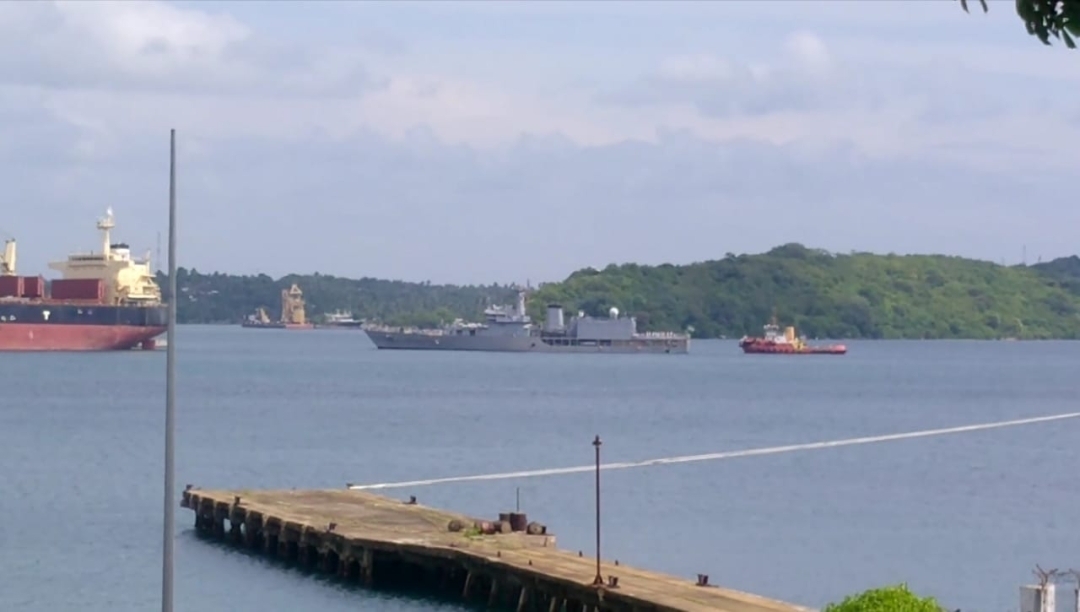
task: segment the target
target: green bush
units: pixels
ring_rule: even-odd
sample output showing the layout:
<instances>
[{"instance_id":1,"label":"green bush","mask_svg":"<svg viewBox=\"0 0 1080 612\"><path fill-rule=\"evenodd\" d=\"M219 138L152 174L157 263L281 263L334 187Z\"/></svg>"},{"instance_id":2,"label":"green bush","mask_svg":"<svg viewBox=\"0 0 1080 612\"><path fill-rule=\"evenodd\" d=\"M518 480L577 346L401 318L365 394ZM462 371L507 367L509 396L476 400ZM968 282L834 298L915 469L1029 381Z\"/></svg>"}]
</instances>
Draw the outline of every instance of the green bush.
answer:
<instances>
[{"instance_id":1,"label":"green bush","mask_svg":"<svg viewBox=\"0 0 1080 612\"><path fill-rule=\"evenodd\" d=\"M858 594L849 596L839 603L830 603L821 612L942 612L942 608L933 597L921 598L909 590L906 584L896 585L870 589Z\"/></svg>"}]
</instances>

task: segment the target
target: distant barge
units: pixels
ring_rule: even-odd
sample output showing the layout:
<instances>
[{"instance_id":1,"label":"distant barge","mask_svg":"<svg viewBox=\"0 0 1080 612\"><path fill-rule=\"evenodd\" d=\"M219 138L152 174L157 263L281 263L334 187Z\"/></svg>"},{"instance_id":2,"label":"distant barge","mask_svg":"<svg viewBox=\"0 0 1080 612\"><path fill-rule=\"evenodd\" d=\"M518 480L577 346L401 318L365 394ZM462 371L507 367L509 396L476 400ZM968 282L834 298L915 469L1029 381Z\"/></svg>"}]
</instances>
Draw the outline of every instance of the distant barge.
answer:
<instances>
[{"instance_id":1,"label":"distant barge","mask_svg":"<svg viewBox=\"0 0 1080 612\"><path fill-rule=\"evenodd\" d=\"M259 307L254 314L242 321L241 326L245 328L266 329L313 329L314 325L307 321L306 316L305 304L302 292L298 285L293 284L290 289L282 289L281 294L281 318L277 321L270 320L265 308Z\"/></svg>"}]
</instances>

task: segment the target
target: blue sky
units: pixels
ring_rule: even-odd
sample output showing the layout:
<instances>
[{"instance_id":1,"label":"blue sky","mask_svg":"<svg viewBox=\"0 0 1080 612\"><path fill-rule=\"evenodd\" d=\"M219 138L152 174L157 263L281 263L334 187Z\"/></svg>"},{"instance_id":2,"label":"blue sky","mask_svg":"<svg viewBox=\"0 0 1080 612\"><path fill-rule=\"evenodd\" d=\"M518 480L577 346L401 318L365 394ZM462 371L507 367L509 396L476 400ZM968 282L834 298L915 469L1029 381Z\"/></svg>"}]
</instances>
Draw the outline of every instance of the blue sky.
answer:
<instances>
[{"instance_id":1,"label":"blue sky","mask_svg":"<svg viewBox=\"0 0 1080 612\"><path fill-rule=\"evenodd\" d=\"M181 264L204 270L280 275L291 271L453 282L556 280L581 267L628 261L682 263L763 250L791 240L835 251L936 252L1018 263L1025 244L1031 261L1076 253L1080 211L1071 193L1080 165L1075 149L1080 123L1080 52L1045 47L1026 34L1010 2L993 2L990 14L966 13L950 1L597 2L151 2L0 2L0 178L6 188L0 209L0 232L18 237L22 273L45 272L45 262L98 245L92 222L111 204L117 214L118 238L151 253L166 230L168 128L179 130Z\"/></svg>"}]
</instances>

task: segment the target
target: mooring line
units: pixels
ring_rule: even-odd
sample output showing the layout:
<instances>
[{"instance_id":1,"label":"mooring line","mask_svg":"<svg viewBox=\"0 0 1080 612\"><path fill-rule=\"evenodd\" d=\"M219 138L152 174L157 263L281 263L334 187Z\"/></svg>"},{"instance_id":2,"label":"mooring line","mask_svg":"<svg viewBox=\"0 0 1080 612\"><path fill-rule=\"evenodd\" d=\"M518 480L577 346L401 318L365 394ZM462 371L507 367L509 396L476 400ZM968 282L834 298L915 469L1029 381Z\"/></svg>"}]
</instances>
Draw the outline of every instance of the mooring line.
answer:
<instances>
[{"instance_id":1,"label":"mooring line","mask_svg":"<svg viewBox=\"0 0 1080 612\"><path fill-rule=\"evenodd\" d=\"M1056 421L1080 417L1080 412L1051 415L928 430L789 445L708 453L703 454L662 458L641 461L601 464L600 469L605 470L632 469L651 466L728 459L840 447L972 432ZM448 483L528 478L594 472L596 468L595 464L582 466L475 475L362 485L348 484L348 488L354 490L367 490L427 486Z\"/></svg>"}]
</instances>

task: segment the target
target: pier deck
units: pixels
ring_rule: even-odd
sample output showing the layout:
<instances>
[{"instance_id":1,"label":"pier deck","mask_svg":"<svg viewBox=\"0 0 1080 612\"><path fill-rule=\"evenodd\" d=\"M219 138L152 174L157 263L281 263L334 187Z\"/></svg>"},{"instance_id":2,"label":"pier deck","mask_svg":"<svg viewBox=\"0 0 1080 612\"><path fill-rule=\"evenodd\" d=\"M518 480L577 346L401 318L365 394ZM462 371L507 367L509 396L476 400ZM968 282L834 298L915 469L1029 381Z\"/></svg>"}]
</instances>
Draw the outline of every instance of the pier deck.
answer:
<instances>
[{"instance_id":1,"label":"pier deck","mask_svg":"<svg viewBox=\"0 0 1080 612\"><path fill-rule=\"evenodd\" d=\"M603 586L593 586L596 570L595 555L557 549L554 536L538 523L521 524L523 515L489 521L356 490L261 491L239 490L201 490L188 487L180 505L196 512L196 530L288 562L317 568L366 585L387 584L416 588L426 585L454 598L480 601L517 610L557 610L783 612L806 612L806 608L754 595L629 567L611 559L602 563Z\"/></svg>"}]
</instances>

